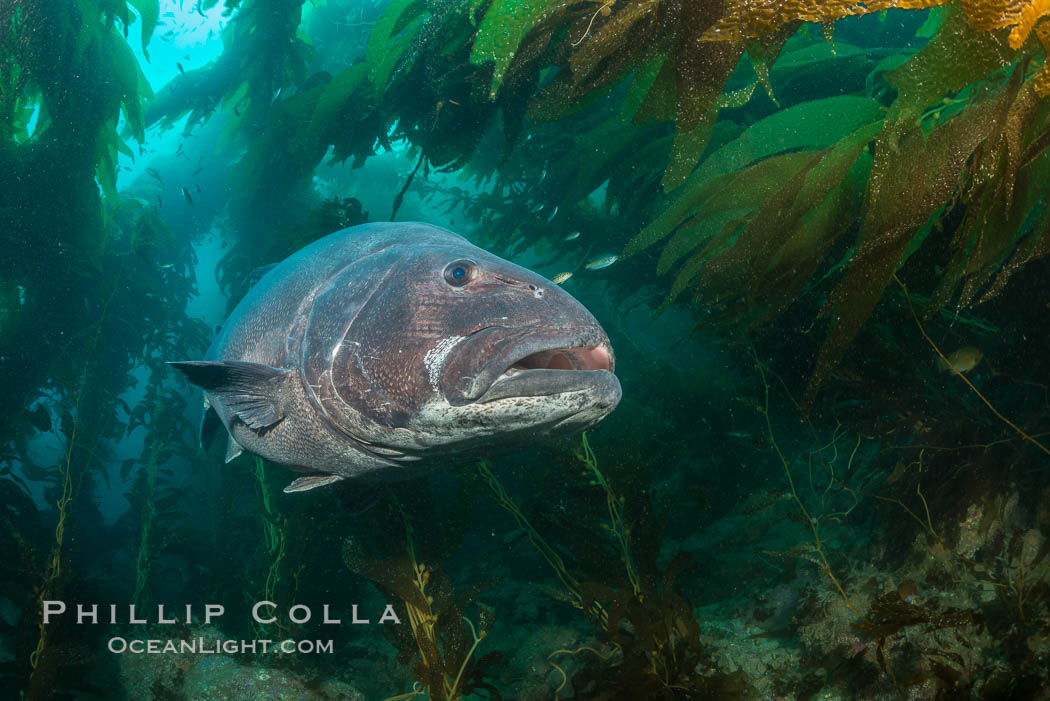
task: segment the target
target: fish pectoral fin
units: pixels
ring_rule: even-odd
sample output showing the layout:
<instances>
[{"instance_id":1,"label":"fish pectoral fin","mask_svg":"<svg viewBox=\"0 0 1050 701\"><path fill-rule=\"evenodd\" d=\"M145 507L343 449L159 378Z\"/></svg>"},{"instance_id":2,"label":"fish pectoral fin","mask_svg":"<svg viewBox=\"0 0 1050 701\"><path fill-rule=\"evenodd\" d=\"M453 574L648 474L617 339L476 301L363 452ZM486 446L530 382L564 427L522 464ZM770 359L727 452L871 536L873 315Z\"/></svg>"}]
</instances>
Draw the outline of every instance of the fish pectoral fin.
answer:
<instances>
[{"instance_id":1,"label":"fish pectoral fin","mask_svg":"<svg viewBox=\"0 0 1050 701\"><path fill-rule=\"evenodd\" d=\"M284 412L278 400L282 382L292 374L291 370L276 368L260 363L228 361L184 361L167 363L185 375L188 380L221 400L227 408L250 428L257 430L274 425L284 418Z\"/></svg>"},{"instance_id":2,"label":"fish pectoral fin","mask_svg":"<svg viewBox=\"0 0 1050 701\"><path fill-rule=\"evenodd\" d=\"M283 489L283 493L290 493L306 491L319 487L325 486L346 479L342 476L333 474L316 474L299 477Z\"/></svg>"},{"instance_id":3,"label":"fish pectoral fin","mask_svg":"<svg viewBox=\"0 0 1050 701\"><path fill-rule=\"evenodd\" d=\"M242 454L243 449L235 440L231 434L228 438L227 448L225 458L225 463L227 464Z\"/></svg>"}]
</instances>

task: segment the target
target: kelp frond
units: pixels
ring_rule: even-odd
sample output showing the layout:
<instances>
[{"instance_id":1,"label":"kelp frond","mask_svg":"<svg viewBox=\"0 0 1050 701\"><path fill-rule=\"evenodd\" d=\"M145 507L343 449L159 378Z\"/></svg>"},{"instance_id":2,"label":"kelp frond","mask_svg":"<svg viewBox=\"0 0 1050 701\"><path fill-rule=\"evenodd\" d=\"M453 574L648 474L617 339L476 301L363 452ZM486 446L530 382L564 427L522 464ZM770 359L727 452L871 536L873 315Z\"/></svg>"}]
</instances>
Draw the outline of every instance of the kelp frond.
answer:
<instances>
[{"instance_id":1,"label":"kelp frond","mask_svg":"<svg viewBox=\"0 0 1050 701\"><path fill-rule=\"evenodd\" d=\"M807 2L799 0L728 0L723 18L706 32L703 39L711 41L736 41L766 36L781 26L793 21L828 23L847 17L881 12L891 9L919 10L950 4L952 0L876 0L860 3L844 0L824 0L820 2ZM1012 49L1020 48L1038 20L1050 12L1050 3L1045 0L1033 0L1027 3L1022 0L960 0L960 4L971 26L976 29L990 31L1013 26L1009 39Z\"/></svg>"}]
</instances>

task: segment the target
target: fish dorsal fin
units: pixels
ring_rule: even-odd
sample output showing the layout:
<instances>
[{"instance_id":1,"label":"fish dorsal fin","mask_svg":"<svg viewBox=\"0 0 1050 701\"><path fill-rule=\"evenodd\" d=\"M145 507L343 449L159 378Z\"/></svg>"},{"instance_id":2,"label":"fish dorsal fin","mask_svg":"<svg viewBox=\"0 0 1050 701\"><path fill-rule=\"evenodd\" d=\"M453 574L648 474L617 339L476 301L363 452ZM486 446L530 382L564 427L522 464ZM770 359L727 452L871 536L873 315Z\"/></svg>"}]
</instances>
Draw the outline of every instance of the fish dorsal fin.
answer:
<instances>
[{"instance_id":1,"label":"fish dorsal fin","mask_svg":"<svg viewBox=\"0 0 1050 701\"><path fill-rule=\"evenodd\" d=\"M278 263L273 263L258 267L252 270L249 276L249 286L253 286L259 282L267 273L278 265Z\"/></svg>"},{"instance_id":2,"label":"fish dorsal fin","mask_svg":"<svg viewBox=\"0 0 1050 701\"><path fill-rule=\"evenodd\" d=\"M243 453L243 449L235 440L231 434L228 438L227 448L225 458L225 463L229 463Z\"/></svg>"},{"instance_id":3,"label":"fish dorsal fin","mask_svg":"<svg viewBox=\"0 0 1050 701\"><path fill-rule=\"evenodd\" d=\"M290 493L306 491L319 487L325 486L346 479L342 476L333 474L317 474L313 475L309 475L298 478L283 489L284 493Z\"/></svg>"},{"instance_id":4,"label":"fish dorsal fin","mask_svg":"<svg viewBox=\"0 0 1050 701\"><path fill-rule=\"evenodd\" d=\"M222 361L198 361L168 362L183 373L190 382L200 387L220 401L238 418L254 430L270 427L284 418L284 412L280 400L280 390L283 382L293 371L258 363L226 360Z\"/></svg>"}]
</instances>

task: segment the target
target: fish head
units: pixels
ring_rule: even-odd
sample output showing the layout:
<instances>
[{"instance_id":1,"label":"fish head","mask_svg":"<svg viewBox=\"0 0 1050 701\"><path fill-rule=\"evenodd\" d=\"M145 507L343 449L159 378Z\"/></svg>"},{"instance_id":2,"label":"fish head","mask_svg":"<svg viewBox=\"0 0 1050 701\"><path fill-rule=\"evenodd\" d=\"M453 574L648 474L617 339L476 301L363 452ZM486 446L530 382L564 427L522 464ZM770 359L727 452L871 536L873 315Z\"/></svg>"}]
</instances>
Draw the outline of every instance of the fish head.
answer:
<instances>
[{"instance_id":1,"label":"fish head","mask_svg":"<svg viewBox=\"0 0 1050 701\"><path fill-rule=\"evenodd\" d=\"M501 443L522 444L538 437L564 435L588 429L614 410L621 396L612 347L601 325L579 301L545 278L476 247L457 235L427 227L428 235L379 254L371 265L376 271L365 301L351 304L356 310L332 356L329 375L333 392L326 403L327 413L367 445L401 453L452 454Z\"/></svg>"}]
</instances>

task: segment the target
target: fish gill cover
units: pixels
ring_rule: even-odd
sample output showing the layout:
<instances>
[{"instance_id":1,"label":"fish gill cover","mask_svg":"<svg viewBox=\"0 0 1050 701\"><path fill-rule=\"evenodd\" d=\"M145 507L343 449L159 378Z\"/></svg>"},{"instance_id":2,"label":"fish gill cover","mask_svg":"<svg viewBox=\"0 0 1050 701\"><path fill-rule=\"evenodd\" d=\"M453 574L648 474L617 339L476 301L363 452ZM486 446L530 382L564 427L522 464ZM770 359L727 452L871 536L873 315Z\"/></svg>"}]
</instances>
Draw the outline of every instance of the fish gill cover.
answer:
<instances>
[{"instance_id":1,"label":"fish gill cover","mask_svg":"<svg viewBox=\"0 0 1050 701\"><path fill-rule=\"evenodd\" d=\"M9 698L689 699L694 698L1045 698L1050 650L1050 277L1050 4L1041 0L787 1L567 0L0 0L0 434L0 683ZM222 452L198 449L199 396L165 362L198 358L251 284L253 272L344 226L384 220L433 222L557 282L589 308L611 337L624 401L593 431L391 486L368 511L352 513L353 486L283 495L287 470L247 454L224 466ZM152 655L121 649L119 641L172 643L175 650ZM293 640L289 650L225 649L222 644ZM77 622L77 605L98 607L97 623Z\"/></svg>"}]
</instances>

